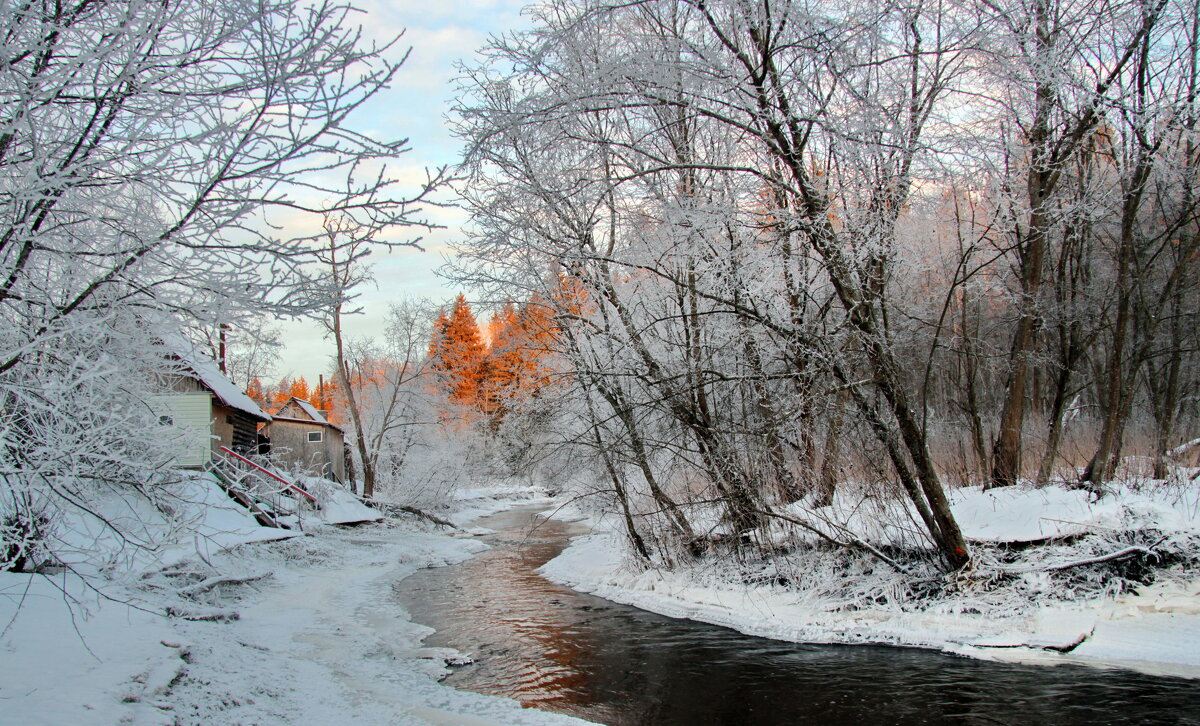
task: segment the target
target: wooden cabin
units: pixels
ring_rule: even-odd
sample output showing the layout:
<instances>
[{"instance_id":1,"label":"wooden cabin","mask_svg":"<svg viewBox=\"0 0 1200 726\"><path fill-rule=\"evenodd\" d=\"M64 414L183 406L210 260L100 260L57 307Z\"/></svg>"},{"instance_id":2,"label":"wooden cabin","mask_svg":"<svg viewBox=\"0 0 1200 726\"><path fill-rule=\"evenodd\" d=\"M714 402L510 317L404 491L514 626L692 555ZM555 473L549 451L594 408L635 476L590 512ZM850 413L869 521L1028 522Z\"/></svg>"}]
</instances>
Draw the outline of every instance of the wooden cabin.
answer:
<instances>
[{"instance_id":1,"label":"wooden cabin","mask_svg":"<svg viewBox=\"0 0 1200 726\"><path fill-rule=\"evenodd\" d=\"M181 337L163 341L169 356L179 364L175 372L159 378L162 392L151 402L162 423L174 425L185 432L176 465L187 468L203 468L222 446L243 454L257 453L259 441L258 427L271 421L271 417L221 372L216 362L201 354Z\"/></svg>"},{"instance_id":2,"label":"wooden cabin","mask_svg":"<svg viewBox=\"0 0 1200 726\"><path fill-rule=\"evenodd\" d=\"M263 433L270 441L271 459L282 468L302 470L313 476L320 476L344 483L346 478L345 435L342 429L328 420L323 413L307 400L292 397L276 412L271 416L271 421L263 427Z\"/></svg>"}]
</instances>

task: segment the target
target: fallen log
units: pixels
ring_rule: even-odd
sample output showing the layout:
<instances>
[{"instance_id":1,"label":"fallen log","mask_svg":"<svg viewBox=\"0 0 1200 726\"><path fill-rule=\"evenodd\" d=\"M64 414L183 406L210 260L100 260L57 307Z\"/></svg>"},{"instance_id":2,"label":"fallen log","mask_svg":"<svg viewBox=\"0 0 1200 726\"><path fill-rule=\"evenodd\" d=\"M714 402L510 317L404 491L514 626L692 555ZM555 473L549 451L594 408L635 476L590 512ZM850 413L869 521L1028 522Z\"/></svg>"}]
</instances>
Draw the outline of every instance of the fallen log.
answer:
<instances>
[{"instance_id":1,"label":"fallen log","mask_svg":"<svg viewBox=\"0 0 1200 726\"><path fill-rule=\"evenodd\" d=\"M1135 554L1158 555L1152 549L1140 546L1131 546L1105 555L1059 564L1051 565L1044 568L1045 571L1059 571L1067 569L1110 561L1130 556Z\"/></svg>"},{"instance_id":2,"label":"fallen log","mask_svg":"<svg viewBox=\"0 0 1200 726\"><path fill-rule=\"evenodd\" d=\"M408 513L419 517L438 525L460 530L461 528L451 522L414 507L390 503L381 502L377 500L367 499L361 500L368 505L393 516L398 512Z\"/></svg>"},{"instance_id":3,"label":"fallen log","mask_svg":"<svg viewBox=\"0 0 1200 726\"><path fill-rule=\"evenodd\" d=\"M239 620L241 615L238 611L231 609L215 608L201 609L189 608L172 605L166 608L167 616L193 621L225 622Z\"/></svg>"},{"instance_id":4,"label":"fallen log","mask_svg":"<svg viewBox=\"0 0 1200 726\"><path fill-rule=\"evenodd\" d=\"M191 598L225 584L244 584L270 577L273 573L266 572L247 576L218 576L210 577L192 585L179 589L178 594Z\"/></svg>"},{"instance_id":5,"label":"fallen log","mask_svg":"<svg viewBox=\"0 0 1200 726\"><path fill-rule=\"evenodd\" d=\"M999 571L1009 574L1021 574L1037 572L1054 572L1111 561L1139 554L1158 557L1159 553L1154 548L1164 540L1160 540L1149 546L1131 546L1106 554L1068 562L1051 564L1039 567L998 567Z\"/></svg>"}]
</instances>

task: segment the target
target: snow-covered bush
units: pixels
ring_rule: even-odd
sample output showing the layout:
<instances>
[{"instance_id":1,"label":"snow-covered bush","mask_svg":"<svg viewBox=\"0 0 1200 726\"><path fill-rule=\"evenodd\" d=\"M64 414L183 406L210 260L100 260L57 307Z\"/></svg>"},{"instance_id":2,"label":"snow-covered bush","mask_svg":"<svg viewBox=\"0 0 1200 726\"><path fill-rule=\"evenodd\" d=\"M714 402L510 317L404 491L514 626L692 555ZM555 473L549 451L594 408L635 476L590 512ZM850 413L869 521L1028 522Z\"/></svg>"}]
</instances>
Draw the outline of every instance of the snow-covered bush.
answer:
<instances>
[{"instance_id":1,"label":"snow-covered bush","mask_svg":"<svg viewBox=\"0 0 1200 726\"><path fill-rule=\"evenodd\" d=\"M87 560L101 538L117 543L95 564L111 564L116 550L151 549L158 545L156 535L136 525L137 513L144 510L173 516L172 494L164 487L176 478L170 470L178 431L163 423L146 402L154 392L153 381L173 367L146 324L127 315L107 314L76 320L76 328L57 335L55 343L27 350L18 364L0 374L0 394L5 401L0 413L0 477L4 516L17 529L6 528L3 546L21 548L35 541L39 560L45 564L66 563L74 565Z\"/></svg>"},{"instance_id":2,"label":"snow-covered bush","mask_svg":"<svg viewBox=\"0 0 1200 726\"><path fill-rule=\"evenodd\" d=\"M435 421L415 427L406 432L407 444L403 458L398 457L380 480L377 495L382 501L422 508L434 508L449 503L456 489L478 485L488 475L489 445L485 435L470 426L448 425Z\"/></svg>"},{"instance_id":3,"label":"snow-covered bush","mask_svg":"<svg viewBox=\"0 0 1200 726\"><path fill-rule=\"evenodd\" d=\"M0 571L12 571L21 572L36 571L50 560L47 544L52 524L43 507L33 501L29 493L19 494L9 491L9 497L0 508Z\"/></svg>"}]
</instances>

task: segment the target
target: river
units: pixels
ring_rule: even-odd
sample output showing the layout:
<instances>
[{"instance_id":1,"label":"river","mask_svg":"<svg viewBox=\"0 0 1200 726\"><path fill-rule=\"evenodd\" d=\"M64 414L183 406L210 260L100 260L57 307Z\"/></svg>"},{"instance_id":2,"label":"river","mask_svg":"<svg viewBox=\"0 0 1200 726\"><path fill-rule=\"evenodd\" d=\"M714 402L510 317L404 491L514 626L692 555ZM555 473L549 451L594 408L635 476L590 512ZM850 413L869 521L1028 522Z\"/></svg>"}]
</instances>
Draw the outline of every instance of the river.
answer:
<instances>
[{"instance_id":1,"label":"river","mask_svg":"<svg viewBox=\"0 0 1200 726\"><path fill-rule=\"evenodd\" d=\"M462 564L418 572L396 584L394 595L416 621L437 629L425 644L454 648L472 656L476 663L456 668L445 682L458 688L515 698L526 705L616 726L641 724L720 725L996 724L1068 726L1106 724L1200 724L1200 682L1073 666L1029 666L992 663L910 648L794 644L747 636L722 627L665 617L570 590L545 580L535 571L584 530L578 525L537 517L538 508L523 507L480 520L477 525L496 531L485 538L493 548Z\"/></svg>"}]
</instances>

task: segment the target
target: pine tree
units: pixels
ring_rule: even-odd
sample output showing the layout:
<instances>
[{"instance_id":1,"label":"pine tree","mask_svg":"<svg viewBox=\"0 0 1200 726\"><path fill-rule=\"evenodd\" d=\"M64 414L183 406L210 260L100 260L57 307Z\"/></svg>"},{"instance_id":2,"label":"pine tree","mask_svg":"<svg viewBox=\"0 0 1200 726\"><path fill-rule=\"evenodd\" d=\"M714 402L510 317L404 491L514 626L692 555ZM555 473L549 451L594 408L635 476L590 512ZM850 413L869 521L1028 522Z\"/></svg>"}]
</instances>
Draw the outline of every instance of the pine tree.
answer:
<instances>
[{"instance_id":1,"label":"pine tree","mask_svg":"<svg viewBox=\"0 0 1200 726\"><path fill-rule=\"evenodd\" d=\"M464 295L459 294L449 314L442 313L435 323L430 349L431 366L443 390L451 400L459 404L485 407L485 381L488 371L487 350L477 321Z\"/></svg>"},{"instance_id":2,"label":"pine tree","mask_svg":"<svg viewBox=\"0 0 1200 726\"><path fill-rule=\"evenodd\" d=\"M296 378L285 376L280 381L278 385L270 395L270 402L276 409L284 405L293 397L309 400L311 393L308 383L303 376Z\"/></svg>"},{"instance_id":3,"label":"pine tree","mask_svg":"<svg viewBox=\"0 0 1200 726\"><path fill-rule=\"evenodd\" d=\"M275 411L290 399L290 390L292 386L292 380L290 376L284 376L277 384L271 388L268 394L269 402Z\"/></svg>"},{"instance_id":4,"label":"pine tree","mask_svg":"<svg viewBox=\"0 0 1200 726\"><path fill-rule=\"evenodd\" d=\"M536 296L517 309L510 304L502 308L489 327L491 342L488 387L490 412L500 415L537 397L552 380L553 372L551 361L557 329L554 324L550 310L540 297Z\"/></svg>"},{"instance_id":5,"label":"pine tree","mask_svg":"<svg viewBox=\"0 0 1200 726\"><path fill-rule=\"evenodd\" d=\"M311 390L305 378L301 376L292 381L288 394L291 397L308 401L311 396Z\"/></svg>"},{"instance_id":6,"label":"pine tree","mask_svg":"<svg viewBox=\"0 0 1200 726\"><path fill-rule=\"evenodd\" d=\"M489 348L487 374L484 384L485 412L493 413L502 411L518 385L523 364L519 348L519 317L515 306L510 302L506 302L502 308L493 315L488 327Z\"/></svg>"},{"instance_id":7,"label":"pine tree","mask_svg":"<svg viewBox=\"0 0 1200 726\"><path fill-rule=\"evenodd\" d=\"M266 408L268 404L268 396L262 384L261 380L257 377L252 377L246 389L246 394L261 407Z\"/></svg>"},{"instance_id":8,"label":"pine tree","mask_svg":"<svg viewBox=\"0 0 1200 726\"><path fill-rule=\"evenodd\" d=\"M512 302L508 300L492 317L488 325L488 343L491 349L495 348L498 340L513 326L516 324L518 315L517 310Z\"/></svg>"}]
</instances>

